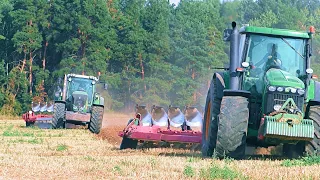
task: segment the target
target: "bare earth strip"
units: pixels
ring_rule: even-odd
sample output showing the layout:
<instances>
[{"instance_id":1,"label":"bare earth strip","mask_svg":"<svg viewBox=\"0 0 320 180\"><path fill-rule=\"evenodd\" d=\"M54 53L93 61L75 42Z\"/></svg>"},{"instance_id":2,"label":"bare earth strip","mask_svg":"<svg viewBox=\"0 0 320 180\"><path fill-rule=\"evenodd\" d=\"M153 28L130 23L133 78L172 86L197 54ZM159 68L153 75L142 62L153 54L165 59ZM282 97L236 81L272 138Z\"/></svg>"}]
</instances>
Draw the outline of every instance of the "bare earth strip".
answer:
<instances>
[{"instance_id":1,"label":"bare earth strip","mask_svg":"<svg viewBox=\"0 0 320 180\"><path fill-rule=\"evenodd\" d=\"M0 121L0 132L2 145L0 147L0 179L206 179L216 177L221 178L234 179L320 179L319 165L300 167L285 167L281 166L282 160L241 160L243 161L229 160L201 159L200 152L191 152L188 150L166 148L168 149L126 150L122 151L118 150L119 144L116 133L118 128L122 129L128 120L126 115L121 118L119 114L119 121L124 122L124 125L116 125L106 122L104 127L107 132L103 135L93 135L88 130L80 129L48 130L33 128L24 128L24 121ZM226 175L215 176L223 171ZM109 135L114 137L104 137ZM113 132L111 130L115 126Z\"/></svg>"}]
</instances>

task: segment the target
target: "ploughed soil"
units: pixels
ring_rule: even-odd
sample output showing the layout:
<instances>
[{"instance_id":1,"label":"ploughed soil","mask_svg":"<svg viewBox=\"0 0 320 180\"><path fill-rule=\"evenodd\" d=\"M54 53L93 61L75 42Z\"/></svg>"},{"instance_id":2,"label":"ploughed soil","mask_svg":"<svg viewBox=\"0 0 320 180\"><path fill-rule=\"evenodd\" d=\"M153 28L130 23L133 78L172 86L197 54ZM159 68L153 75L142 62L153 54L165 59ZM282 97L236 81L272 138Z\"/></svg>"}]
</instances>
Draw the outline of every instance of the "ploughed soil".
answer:
<instances>
[{"instance_id":1,"label":"ploughed soil","mask_svg":"<svg viewBox=\"0 0 320 180\"><path fill-rule=\"evenodd\" d=\"M128 121L133 117L134 117L134 114L124 114L114 113L110 112L112 113L105 113L104 116L102 127L101 131L98 136L99 137L103 139L116 146L119 146L121 142L122 138L118 136L118 133L123 130L126 126Z\"/></svg>"}]
</instances>

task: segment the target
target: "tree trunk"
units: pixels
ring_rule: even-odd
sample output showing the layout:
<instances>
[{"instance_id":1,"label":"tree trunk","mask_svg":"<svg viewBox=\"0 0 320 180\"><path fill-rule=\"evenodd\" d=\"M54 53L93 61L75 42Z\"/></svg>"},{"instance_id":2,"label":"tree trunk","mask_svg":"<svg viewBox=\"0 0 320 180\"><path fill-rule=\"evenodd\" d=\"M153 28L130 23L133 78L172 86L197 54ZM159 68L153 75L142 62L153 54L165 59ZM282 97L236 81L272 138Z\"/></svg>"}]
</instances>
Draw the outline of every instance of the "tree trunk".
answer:
<instances>
[{"instance_id":1,"label":"tree trunk","mask_svg":"<svg viewBox=\"0 0 320 180\"><path fill-rule=\"evenodd\" d=\"M195 103L197 99L197 94L196 89L193 94L193 103ZM195 71L193 67L192 70L192 76L191 74L192 77L193 82L195 79Z\"/></svg>"},{"instance_id":2,"label":"tree trunk","mask_svg":"<svg viewBox=\"0 0 320 180\"><path fill-rule=\"evenodd\" d=\"M30 91L30 95L32 95L32 68L33 58L31 50L30 49L30 54L29 52L30 58L29 73L29 79Z\"/></svg>"},{"instance_id":3,"label":"tree trunk","mask_svg":"<svg viewBox=\"0 0 320 180\"><path fill-rule=\"evenodd\" d=\"M24 70L26 62L26 58L27 54L26 55L26 51L24 48L24 60L23 58L22 66L20 70L21 74Z\"/></svg>"},{"instance_id":4,"label":"tree trunk","mask_svg":"<svg viewBox=\"0 0 320 180\"><path fill-rule=\"evenodd\" d=\"M48 43L48 41L46 41L45 44L44 50L42 63L43 69L44 71L46 67L46 55Z\"/></svg>"},{"instance_id":5,"label":"tree trunk","mask_svg":"<svg viewBox=\"0 0 320 180\"><path fill-rule=\"evenodd\" d=\"M81 50L82 48L81 52L82 51L81 55L82 53L82 57L83 63L82 61L83 66L82 75L85 75L85 60L84 62L85 55L86 51L85 53L86 49L86 43L84 42L81 43ZM86 40L88 38L87 34L86 36Z\"/></svg>"},{"instance_id":6,"label":"tree trunk","mask_svg":"<svg viewBox=\"0 0 320 180\"><path fill-rule=\"evenodd\" d=\"M144 84L144 89L146 92L146 85L144 81L145 74L144 70L144 66L142 58L142 54L140 52L138 56L140 62L141 72L141 79L143 80Z\"/></svg>"}]
</instances>

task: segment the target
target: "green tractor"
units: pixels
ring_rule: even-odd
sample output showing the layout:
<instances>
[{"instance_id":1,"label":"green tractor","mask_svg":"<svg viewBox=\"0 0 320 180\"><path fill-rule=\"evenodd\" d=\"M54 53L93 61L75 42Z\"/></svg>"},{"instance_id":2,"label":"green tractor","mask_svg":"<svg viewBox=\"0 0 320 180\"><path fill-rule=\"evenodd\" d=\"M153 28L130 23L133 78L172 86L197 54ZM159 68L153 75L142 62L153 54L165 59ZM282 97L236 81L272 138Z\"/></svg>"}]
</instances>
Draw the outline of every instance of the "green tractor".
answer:
<instances>
[{"instance_id":1,"label":"green tractor","mask_svg":"<svg viewBox=\"0 0 320 180\"><path fill-rule=\"evenodd\" d=\"M69 74L64 77L63 91L55 93L56 99L54 105L54 112L52 122L52 128L65 128L65 124L68 123L78 125L84 125L88 124L89 129L92 133L99 134L102 124L104 109L104 98L99 95L96 91L96 85L98 81L98 77L81 75Z\"/></svg>"},{"instance_id":2,"label":"green tractor","mask_svg":"<svg viewBox=\"0 0 320 180\"><path fill-rule=\"evenodd\" d=\"M232 29L224 30L224 41L230 41L230 66L223 72L214 73L207 95L203 125L202 150L203 156L215 156L220 158L229 157L239 159L244 157L246 146L265 147L283 145L283 155L294 158L307 154L318 154L320 149L320 83L315 81L316 76L312 75L313 71L310 66L310 59L312 52L312 37L315 28L311 27L309 32L299 32L290 30L256 27L248 25L238 29L236 23L232 21Z\"/></svg>"}]
</instances>

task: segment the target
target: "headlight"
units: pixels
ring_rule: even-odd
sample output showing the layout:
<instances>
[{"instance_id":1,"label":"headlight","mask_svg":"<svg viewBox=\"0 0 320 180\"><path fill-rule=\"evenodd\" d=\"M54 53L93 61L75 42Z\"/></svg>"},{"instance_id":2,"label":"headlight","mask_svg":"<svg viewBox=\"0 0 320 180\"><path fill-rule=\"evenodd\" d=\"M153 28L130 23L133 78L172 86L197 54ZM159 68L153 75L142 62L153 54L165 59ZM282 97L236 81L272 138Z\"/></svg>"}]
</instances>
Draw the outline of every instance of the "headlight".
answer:
<instances>
[{"instance_id":1,"label":"headlight","mask_svg":"<svg viewBox=\"0 0 320 180\"><path fill-rule=\"evenodd\" d=\"M286 93L289 93L291 89L290 87L286 87L285 90Z\"/></svg>"},{"instance_id":2,"label":"headlight","mask_svg":"<svg viewBox=\"0 0 320 180\"><path fill-rule=\"evenodd\" d=\"M277 104L275 105L273 106L275 107L273 107L275 111L279 111L281 107L281 105Z\"/></svg>"},{"instance_id":3,"label":"headlight","mask_svg":"<svg viewBox=\"0 0 320 180\"><path fill-rule=\"evenodd\" d=\"M297 91L297 89L293 88L291 88L291 92L294 93L298 92Z\"/></svg>"},{"instance_id":4,"label":"headlight","mask_svg":"<svg viewBox=\"0 0 320 180\"><path fill-rule=\"evenodd\" d=\"M283 87L279 87L278 86L277 91L281 92L285 89Z\"/></svg>"},{"instance_id":5,"label":"headlight","mask_svg":"<svg viewBox=\"0 0 320 180\"><path fill-rule=\"evenodd\" d=\"M305 92L305 90L303 89L298 89L297 91L299 95L303 95Z\"/></svg>"},{"instance_id":6,"label":"headlight","mask_svg":"<svg viewBox=\"0 0 320 180\"><path fill-rule=\"evenodd\" d=\"M268 89L269 91L274 92L276 89L276 87L274 86L269 86Z\"/></svg>"}]
</instances>

